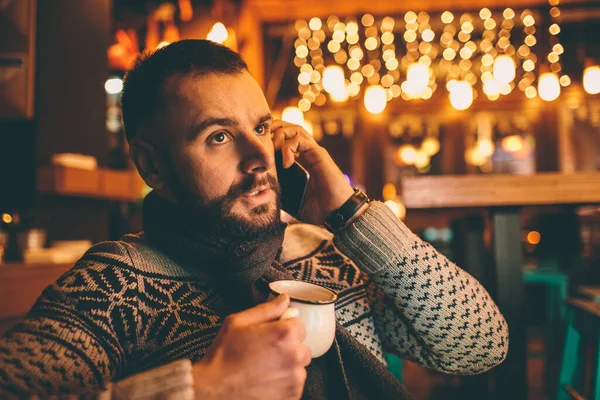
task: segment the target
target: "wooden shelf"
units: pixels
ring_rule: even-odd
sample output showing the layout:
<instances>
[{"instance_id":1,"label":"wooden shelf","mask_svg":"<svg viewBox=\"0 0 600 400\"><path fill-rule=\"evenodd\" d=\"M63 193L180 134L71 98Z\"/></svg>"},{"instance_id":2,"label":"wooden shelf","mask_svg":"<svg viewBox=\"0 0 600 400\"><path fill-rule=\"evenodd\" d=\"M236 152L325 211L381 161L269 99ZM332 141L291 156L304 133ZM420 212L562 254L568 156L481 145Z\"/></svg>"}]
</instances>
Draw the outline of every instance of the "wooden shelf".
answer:
<instances>
[{"instance_id":1,"label":"wooden shelf","mask_svg":"<svg viewBox=\"0 0 600 400\"><path fill-rule=\"evenodd\" d=\"M542 173L530 176L518 175L489 175L424 177L404 179L402 183L402 193L404 201L406 207L414 209L437 208L512 206L562 204L587 204L600 203L600 173L580 173L572 174L550 173Z\"/></svg>"},{"instance_id":2,"label":"wooden shelf","mask_svg":"<svg viewBox=\"0 0 600 400\"><path fill-rule=\"evenodd\" d=\"M143 199L143 189L145 184L136 171L123 171L100 168L93 171L74 168L55 166L49 166L38 169L38 191L44 193L71 196L86 197L126 201L137 201Z\"/></svg>"},{"instance_id":3,"label":"wooden shelf","mask_svg":"<svg viewBox=\"0 0 600 400\"><path fill-rule=\"evenodd\" d=\"M23 315L28 312L31 307L45 288L56 281L59 277L73 266L73 263L65 264L34 264L12 263L0 264L0 319L12 318Z\"/></svg>"}]
</instances>

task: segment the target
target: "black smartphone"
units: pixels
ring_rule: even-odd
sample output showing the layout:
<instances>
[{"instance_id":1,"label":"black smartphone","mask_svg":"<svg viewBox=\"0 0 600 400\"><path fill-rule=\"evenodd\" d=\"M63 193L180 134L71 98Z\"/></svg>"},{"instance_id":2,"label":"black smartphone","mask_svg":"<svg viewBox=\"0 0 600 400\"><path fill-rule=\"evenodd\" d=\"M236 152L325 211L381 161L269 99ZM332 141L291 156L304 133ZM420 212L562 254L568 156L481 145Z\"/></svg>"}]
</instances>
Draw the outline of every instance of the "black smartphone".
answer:
<instances>
[{"instance_id":1,"label":"black smartphone","mask_svg":"<svg viewBox=\"0 0 600 400\"><path fill-rule=\"evenodd\" d=\"M302 210L310 176L307 170L295 161L293 165L287 169L283 167L283 159L281 150L277 150L275 154L276 169L281 192L282 209L294 217L298 218Z\"/></svg>"}]
</instances>

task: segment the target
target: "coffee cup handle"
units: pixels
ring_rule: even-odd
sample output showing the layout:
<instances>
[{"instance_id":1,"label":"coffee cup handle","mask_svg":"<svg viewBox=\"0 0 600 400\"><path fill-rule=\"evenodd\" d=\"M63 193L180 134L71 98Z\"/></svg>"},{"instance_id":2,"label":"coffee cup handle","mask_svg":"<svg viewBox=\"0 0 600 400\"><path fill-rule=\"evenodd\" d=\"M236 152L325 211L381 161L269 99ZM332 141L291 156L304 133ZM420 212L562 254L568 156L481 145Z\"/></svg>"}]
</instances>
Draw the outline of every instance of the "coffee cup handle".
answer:
<instances>
[{"instance_id":1,"label":"coffee cup handle","mask_svg":"<svg viewBox=\"0 0 600 400\"><path fill-rule=\"evenodd\" d=\"M279 319L280 320L282 321L285 320L298 317L300 313L298 309L290 307L291 308L287 308L286 310Z\"/></svg>"}]
</instances>

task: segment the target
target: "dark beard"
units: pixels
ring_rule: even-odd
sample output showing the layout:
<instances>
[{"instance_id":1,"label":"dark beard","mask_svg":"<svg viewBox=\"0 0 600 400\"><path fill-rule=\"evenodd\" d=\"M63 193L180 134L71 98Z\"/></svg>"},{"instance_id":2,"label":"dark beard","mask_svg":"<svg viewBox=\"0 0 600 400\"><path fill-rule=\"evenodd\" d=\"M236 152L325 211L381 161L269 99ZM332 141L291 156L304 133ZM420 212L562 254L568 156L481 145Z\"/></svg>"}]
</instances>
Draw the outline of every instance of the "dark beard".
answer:
<instances>
[{"instance_id":1,"label":"dark beard","mask_svg":"<svg viewBox=\"0 0 600 400\"><path fill-rule=\"evenodd\" d=\"M209 201L203 200L197 191L191 189L176 171L172 165L169 172L168 185L178 205L186 209L190 217L202 224L208 229L213 229L215 234L229 235L241 239L252 239L268 234L277 229L280 222L281 199L280 192L280 187L275 177L269 174L263 179L257 179L252 175L245 176L241 182L231 187L229 191L222 197ZM251 210L250 216L252 220L243 219L231 214L235 201L241 196L256 188L267 184L276 194L276 206L274 211L270 212L271 208L270 204L261 205Z\"/></svg>"}]
</instances>

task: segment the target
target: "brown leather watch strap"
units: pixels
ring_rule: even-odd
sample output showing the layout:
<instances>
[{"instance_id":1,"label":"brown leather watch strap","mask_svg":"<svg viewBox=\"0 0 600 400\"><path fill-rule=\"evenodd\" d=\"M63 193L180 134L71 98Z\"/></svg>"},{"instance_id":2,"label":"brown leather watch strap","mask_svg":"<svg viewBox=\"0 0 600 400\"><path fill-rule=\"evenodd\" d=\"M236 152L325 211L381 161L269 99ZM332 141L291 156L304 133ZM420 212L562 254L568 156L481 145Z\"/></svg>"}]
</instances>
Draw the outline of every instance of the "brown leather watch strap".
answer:
<instances>
[{"instance_id":1,"label":"brown leather watch strap","mask_svg":"<svg viewBox=\"0 0 600 400\"><path fill-rule=\"evenodd\" d=\"M330 214L324 223L327 230L333 233L336 233L345 226L347 222L351 219L362 206L370 202L370 200L367 195L358 188L354 188L354 194L338 209Z\"/></svg>"}]
</instances>

